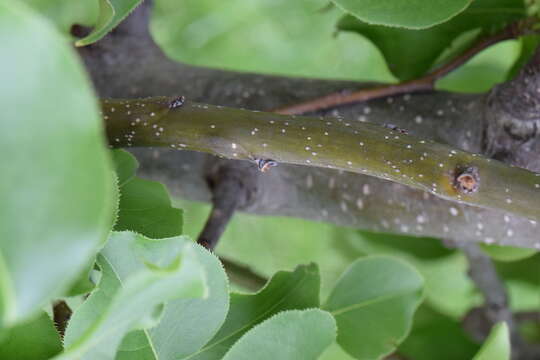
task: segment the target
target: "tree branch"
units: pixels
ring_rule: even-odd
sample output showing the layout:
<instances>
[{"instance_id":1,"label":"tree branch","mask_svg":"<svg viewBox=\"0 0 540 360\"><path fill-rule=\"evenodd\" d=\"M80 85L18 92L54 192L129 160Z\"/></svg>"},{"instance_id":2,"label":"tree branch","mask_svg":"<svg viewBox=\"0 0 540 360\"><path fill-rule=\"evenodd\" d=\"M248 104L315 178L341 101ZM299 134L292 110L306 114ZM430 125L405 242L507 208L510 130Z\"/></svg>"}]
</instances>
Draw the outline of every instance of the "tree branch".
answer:
<instances>
[{"instance_id":1,"label":"tree branch","mask_svg":"<svg viewBox=\"0 0 540 360\"><path fill-rule=\"evenodd\" d=\"M373 177L328 169L282 164L259 177L259 192L252 202L240 210L255 213L298 217L376 231L438 237L442 235L449 238L540 248L536 222L501 211L450 203L423 192ZM166 58L147 33L148 5L146 1L113 33L94 45L79 50L100 96L122 98L183 94L193 101L263 110L277 108L287 103L301 102L339 91L348 91L374 85L351 82L292 78L239 73L199 68L177 63ZM484 95L465 95L434 91L430 93L369 101L365 104L351 104L332 111L322 111L319 115L339 117L354 122L392 123L414 135L450 145L471 152L481 152L483 144L490 140L486 129L494 120L494 116L488 116L491 106ZM166 183L174 195L201 201L211 201L211 195L206 180L205 164L218 159L195 152L181 152L163 149L134 149L141 164L140 175ZM540 171L540 137L536 136L526 144L531 150L519 160L530 170ZM457 209L457 215L449 210L452 206ZM231 161L231 166L236 166L240 161Z\"/></svg>"},{"instance_id":2,"label":"tree branch","mask_svg":"<svg viewBox=\"0 0 540 360\"><path fill-rule=\"evenodd\" d=\"M110 144L119 147L130 147L163 146L183 150L201 151L231 159L248 160L256 162L269 159L282 163L297 164L335 169L374 176L426 191L438 197L466 204L504 210L540 222L540 175L519 168L507 166L499 162L407 134L400 130L359 122L352 124L341 119L287 116L184 102L178 107L174 106L178 98L159 97L146 99L105 100L102 108ZM220 199L232 195L225 193L232 188L238 188L236 177L232 184L227 184L214 201L220 214L230 217L237 206L235 201ZM457 209L450 207L450 213L457 213Z\"/></svg>"}]
</instances>

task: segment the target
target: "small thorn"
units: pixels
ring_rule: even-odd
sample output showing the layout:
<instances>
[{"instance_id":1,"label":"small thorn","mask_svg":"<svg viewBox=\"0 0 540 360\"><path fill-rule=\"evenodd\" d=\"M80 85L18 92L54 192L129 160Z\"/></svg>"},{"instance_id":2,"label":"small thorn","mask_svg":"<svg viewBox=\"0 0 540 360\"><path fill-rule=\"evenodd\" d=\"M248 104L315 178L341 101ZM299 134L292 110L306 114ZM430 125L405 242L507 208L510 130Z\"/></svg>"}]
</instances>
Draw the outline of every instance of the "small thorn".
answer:
<instances>
[{"instance_id":1,"label":"small thorn","mask_svg":"<svg viewBox=\"0 0 540 360\"><path fill-rule=\"evenodd\" d=\"M184 96L180 96L171 101L169 105L169 109L175 109L182 106L185 102L185 98Z\"/></svg>"}]
</instances>

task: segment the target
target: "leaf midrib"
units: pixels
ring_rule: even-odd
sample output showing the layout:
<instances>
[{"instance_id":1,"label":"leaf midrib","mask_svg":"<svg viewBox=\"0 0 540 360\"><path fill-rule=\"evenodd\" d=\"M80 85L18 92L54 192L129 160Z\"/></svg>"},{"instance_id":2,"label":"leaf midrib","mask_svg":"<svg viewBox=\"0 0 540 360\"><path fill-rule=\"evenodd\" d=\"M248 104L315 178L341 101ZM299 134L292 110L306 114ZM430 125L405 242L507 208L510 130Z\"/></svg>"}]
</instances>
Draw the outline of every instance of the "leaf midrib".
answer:
<instances>
[{"instance_id":1,"label":"leaf midrib","mask_svg":"<svg viewBox=\"0 0 540 360\"><path fill-rule=\"evenodd\" d=\"M415 290L409 289L391 293L386 295L375 297L371 299L351 305L339 309L329 312L334 316L340 315L347 312L352 311L359 308L364 307L386 301L391 299L396 298L409 293L413 293ZM327 307L325 306L323 309Z\"/></svg>"}]
</instances>

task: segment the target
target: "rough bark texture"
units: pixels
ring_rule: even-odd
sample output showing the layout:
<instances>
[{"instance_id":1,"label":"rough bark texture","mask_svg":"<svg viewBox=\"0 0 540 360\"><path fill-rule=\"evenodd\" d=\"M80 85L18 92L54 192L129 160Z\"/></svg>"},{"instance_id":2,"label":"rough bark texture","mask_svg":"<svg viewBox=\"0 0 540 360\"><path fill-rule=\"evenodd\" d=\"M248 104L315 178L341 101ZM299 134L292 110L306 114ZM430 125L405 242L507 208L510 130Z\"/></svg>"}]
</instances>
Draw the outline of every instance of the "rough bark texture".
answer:
<instances>
[{"instance_id":1,"label":"rough bark texture","mask_svg":"<svg viewBox=\"0 0 540 360\"><path fill-rule=\"evenodd\" d=\"M255 193L240 209L254 213L292 216L376 231L451 238L464 241L476 241L540 248L537 222L502 212L447 202L424 192L372 177L340 171L294 165L280 165L265 173L254 173ZM129 98L165 95L183 95L193 101L259 110L269 110L339 91L346 91L374 85L348 82L269 76L199 68L168 60L151 38L147 26L149 7L147 3L134 12L118 29L96 44L79 50L100 97ZM537 76L524 71L515 81L498 87L487 95L468 95L439 92L412 94L346 106L321 112L316 115L337 116L354 121L393 124L414 134L472 152L480 152L534 171L540 171L540 139L538 135ZM223 161L208 155L164 149L135 149L135 153L141 164L140 175L164 182L175 195L194 200L210 201L212 197L206 179L212 176L213 162ZM234 169L239 162L228 161L229 167Z\"/></svg>"}]
</instances>

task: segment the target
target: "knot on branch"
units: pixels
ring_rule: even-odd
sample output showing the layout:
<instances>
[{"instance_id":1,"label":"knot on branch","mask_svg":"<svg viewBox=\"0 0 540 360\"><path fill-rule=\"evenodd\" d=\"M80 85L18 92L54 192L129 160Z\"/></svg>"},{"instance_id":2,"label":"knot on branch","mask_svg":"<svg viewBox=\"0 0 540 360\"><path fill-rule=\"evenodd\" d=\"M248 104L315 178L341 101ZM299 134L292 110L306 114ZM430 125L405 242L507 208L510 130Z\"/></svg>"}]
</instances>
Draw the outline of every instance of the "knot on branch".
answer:
<instances>
[{"instance_id":1,"label":"knot on branch","mask_svg":"<svg viewBox=\"0 0 540 360\"><path fill-rule=\"evenodd\" d=\"M463 167L456 169L456 171L453 184L457 191L463 194L471 194L479 190L480 182L480 177L479 173L478 168L473 166Z\"/></svg>"}]
</instances>

